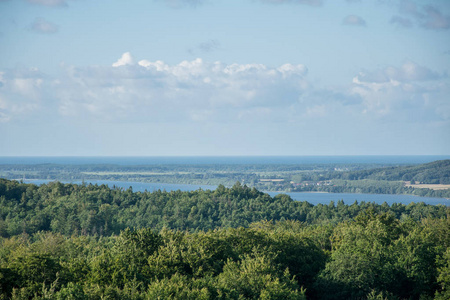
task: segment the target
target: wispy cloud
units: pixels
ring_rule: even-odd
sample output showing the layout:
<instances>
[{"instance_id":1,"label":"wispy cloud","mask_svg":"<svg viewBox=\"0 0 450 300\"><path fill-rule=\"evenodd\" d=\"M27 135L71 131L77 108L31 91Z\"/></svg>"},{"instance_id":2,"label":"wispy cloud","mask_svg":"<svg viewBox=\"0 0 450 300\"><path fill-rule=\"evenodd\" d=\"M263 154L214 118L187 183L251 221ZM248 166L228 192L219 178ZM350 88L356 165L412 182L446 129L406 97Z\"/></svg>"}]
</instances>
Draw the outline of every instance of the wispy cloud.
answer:
<instances>
[{"instance_id":1,"label":"wispy cloud","mask_svg":"<svg viewBox=\"0 0 450 300\"><path fill-rule=\"evenodd\" d=\"M36 18L35 21L30 24L29 29L34 32L38 33L47 34L53 34L59 31L59 26L42 18Z\"/></svg>"},{"instance_id":2,"label":"wispy cloud","mask_svg":"<svg viewBox=\"0 0 450 300\"><path fill-rule=\"evenodd\" d=\"M406 24L410 24L407 22L413 22L419 26L426 29L435 30L446 30L450 28L450 15L444 15L438 7L434 5L422 5L418 4L414 1L410 0L401 0L400 5L399 12L404 15L409 17L408 19L395 16L393 18L394 22L391 21L391 23L403 25Z\"/></svg>"},{"instance_id":3,"label":"wispy cloud","mask_svg":"<svg viewBox=\"0 0 450 300\"><path fill-rule=\"evenodd\" d=\"M443 15L436 7L429 5L428 5L424 7L424 16L420 22L422 27L429 29L449 29L450 27L450 16L446 15Z\"/></svg>"},{"instance_id":4,"label":"wispy cloud","mask_svg":"<svg viewBox=\"0 0 450 300\"><path fill-rule=\"evenodd\" d=\"M256 1L268 4L296 4L312 6L322 6L324 1L322 0L258 0ZM196 7L204 4L210 1L208 0L153 0L156 1L163 1L168 5L171 7L175 8L188 7ZM256 0L251 0L254 1Z\"/></svg>"},{"instance_id":5,"label":"wispy cloud","mask_svg":"<svg viewBox=\"0 0 450 300\"><path fill-rule=\"evenodd\" d=\"M214 39L210 39L210 40L203 42L192 48L189 48L188 51L191 55L197 55L200 53L208 53L213 52L219 49L220 47L220 43L219 41Z\"/></svg>"},{"instance_id":6,"label":"wispy cloud","mask_svg":"<svg viewBox=\"0 0 450 300\"><path fill-rule=\"evenodd\" d=\"M398 16L393 16L390 21L391 24L394 24L400 26L400 27L411 28L412 26L413 25L411 20L410 19Z\"/></svg>"},{"instance_id":7,"label":"wispy cloud","mask_svg":"<svg viewBox=\"0 0 450 300\"><path fill-rule=\"evenodd\" d=\"M323 5L323 0L259 0L260 2L272 4L288 4L286 3L299 4L313 6L319 6Z\"/></svg>"},{"instance_id":8,"label":"wispy cloud","mask_svg":"<svg viewBox=\"0 0 450 300\"><path fill-rule=\"evenodd\" d=\"M399 67L395 67L391 66L383 69L362 72L357 76L354 77L351 92L358 95L363 99L364 107L363 114L386 118L395 119L399 122L422 122L439 121L450 122L450 104L447 99L446 93L450 92L450 86L446 74L440 74L426 67L418 65L412 62L408 62Z\"/></svg>"},{"instance_id":9,"label":"wispy cloud","mask_svg":"<svg viewBox=\"0 0 450 300\"><path fill-rule=\"evenodd\" d=\"M370 72L361 72L357 77L358 82L384 83L389 82L403 82L403 83L415 81L423 81L434 80L442 78L446 76L446 75L435 72L426 67L417 64L410 61L405 63L399 67L390 66L383 69L378 70Z\"/></svg>"},{"instance_id":10,"label":"wispy cloud","mask_svg":"<svg viewBox=\"0 0 450 300\"><path fill-rule=\"evenodd\" d=\"M35 115L41 102L46 78L40 71L34 68L22 69L9 70L5 72L0 72L0 122L7 122L17 117L22 117L30 114Z\"/></svg>"},{"instance_id":11,"label":"wispy cloud","mask_svg":"<svg viewBox=\"0 0 450 300\"><path fill-rule=\"evenodd\" d=\"M45 6L52 7L64 7L68 6L67 1L65 0L25 0L28 2L33 4Z\"/></svg>"},{"instance_id":12,"label":"wispy cloud","mask_svg":"<svg viewBox=\"0 0 450 300\"><path fill-rule=\"evenodd\" d=\"M362 18L358 16L354 15L349 15L344 18L342 23L343 25L358 26L362 26L362 27L366 26L366 21Z\"/></svg>"},{"instance_id":13,"label":"wispy cloud","mask_svg":"<svg viewBox=\"0 0 450 300\"><path fill-rule=\"evenodd\" d=\"M201 43L198 48L204 52L210 52L216 50L220 47L220 43L216 40L209 40L209 41Z\"/></svg>"},{"instance_id":14,"label":"wispy cloud","mask_svg":"<svg viewBox=\"0 0 450 300\"><path fill-rule=\"evenodd\" d=\"M169 6L173 8L190 7L196 7L202 5L208 1L209 0L153 0L156 1L163 1Z\"/></svg>"}]
</instances>

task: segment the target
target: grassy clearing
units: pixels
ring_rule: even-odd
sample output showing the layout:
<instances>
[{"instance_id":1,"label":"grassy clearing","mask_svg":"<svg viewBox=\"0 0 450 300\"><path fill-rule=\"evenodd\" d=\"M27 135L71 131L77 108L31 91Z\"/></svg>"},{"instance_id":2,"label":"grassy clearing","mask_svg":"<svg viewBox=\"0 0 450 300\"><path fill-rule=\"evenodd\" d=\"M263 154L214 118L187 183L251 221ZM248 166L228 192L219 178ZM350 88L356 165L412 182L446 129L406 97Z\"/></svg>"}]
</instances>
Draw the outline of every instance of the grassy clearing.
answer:
<instances>
[{"instance_id":1,"label":"grassy clearing","mask_svg":"<svg viewBox=\"0 0 450 300\"><path fill-rule=\"evenodd\" d=\"M434 190L443 190L450 189L450 184L412 184L409 182L405 182L405 187L410 187L423 189L426 188Z\"/></svg>"}]
</instances>

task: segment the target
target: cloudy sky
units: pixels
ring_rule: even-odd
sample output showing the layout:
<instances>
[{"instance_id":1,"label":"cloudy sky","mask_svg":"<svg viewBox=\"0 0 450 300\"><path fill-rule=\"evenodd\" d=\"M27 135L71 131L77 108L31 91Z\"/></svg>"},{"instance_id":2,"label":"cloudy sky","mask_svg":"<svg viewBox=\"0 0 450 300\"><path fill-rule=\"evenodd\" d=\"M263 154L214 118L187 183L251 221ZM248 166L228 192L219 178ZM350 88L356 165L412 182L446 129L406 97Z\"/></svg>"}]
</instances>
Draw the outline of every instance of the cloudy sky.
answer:
<instances>
[{"instance_id":1,"label":"cloudy sky","mask_svg":"<svg viewBox=\"0 0 450 300\"><path fill-rule=\"evenodd\" d=\"M0 156L57 156L260 155L449 155L450 150L450 1L446 0L124 0L0 0Z\"/></svg>"}]
</instances>

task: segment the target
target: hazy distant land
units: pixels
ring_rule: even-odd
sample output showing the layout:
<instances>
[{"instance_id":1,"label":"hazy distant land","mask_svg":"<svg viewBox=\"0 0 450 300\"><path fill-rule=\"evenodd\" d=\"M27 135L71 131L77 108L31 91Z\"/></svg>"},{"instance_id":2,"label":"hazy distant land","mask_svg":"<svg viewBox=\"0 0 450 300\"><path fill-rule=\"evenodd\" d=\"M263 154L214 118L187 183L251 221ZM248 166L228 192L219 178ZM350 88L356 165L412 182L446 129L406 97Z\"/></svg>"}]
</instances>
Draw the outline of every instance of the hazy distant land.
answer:
<instances>
[{"instance_id":1,"label":"hazy distant land","mask_svg":"<svg viewBox=\"0 0 450 300\"><path fill-rule=\"evenodd\" d=\"M355 193L390 194L409 194L421 196L450 198L450 160L442 160L420 164L414 163L393 163L392 158L388 160L374 159L364 161L360 158L343 160L342 158L332 162L329 158L323 159L310 160L305 163L295 163L294 158L281 160L275 158L271 160L256 159L218 158L215 163L214 159L198 158L199 163L195 163L195 159L175 158L171 161L166 158L159 161L155 159L149 163L148 159L136 160L131 164L119 164L117 160L105 161L109 163L100 163L93 158L80 164L67 158L56 163L43 163L39 160L33 164L0 164L0 177L11 179L37 179L58 180L70 182L77 181L102 180L176 184L217 185L231 186L238 182L245 185L266 191L304 192ZM406 160L399 157L398 161ZM4 157L1 161L6 162Z\"/></svg>"}]
</instances>

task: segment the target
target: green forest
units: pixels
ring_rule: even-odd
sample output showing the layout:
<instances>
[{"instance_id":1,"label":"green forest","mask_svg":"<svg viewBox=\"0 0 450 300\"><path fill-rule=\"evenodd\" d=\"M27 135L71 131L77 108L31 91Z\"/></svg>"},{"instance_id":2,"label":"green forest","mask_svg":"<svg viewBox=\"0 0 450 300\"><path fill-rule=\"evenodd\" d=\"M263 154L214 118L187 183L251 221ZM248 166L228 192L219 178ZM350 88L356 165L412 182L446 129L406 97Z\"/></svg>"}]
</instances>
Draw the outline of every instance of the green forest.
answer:
<instances>
[{"instance_id":1,"label":"green forest","mask_svg":"<svg viewBox=\"0 0 450 300\"><path fill-rule=\"evenodd\" d=\"M134 192L130 189L110 188L105 185L51 183L38 186L0 178L0 289L2 299L450 299L450 208L442 205L433 206L422 203L383 205L362 202L347 205L342 202L314 206L306 202L293 201L289 196L281 194L273 197L238 182L229 188L221 185L215 190L179 191Z\"/></svg>"}]
</instances>

